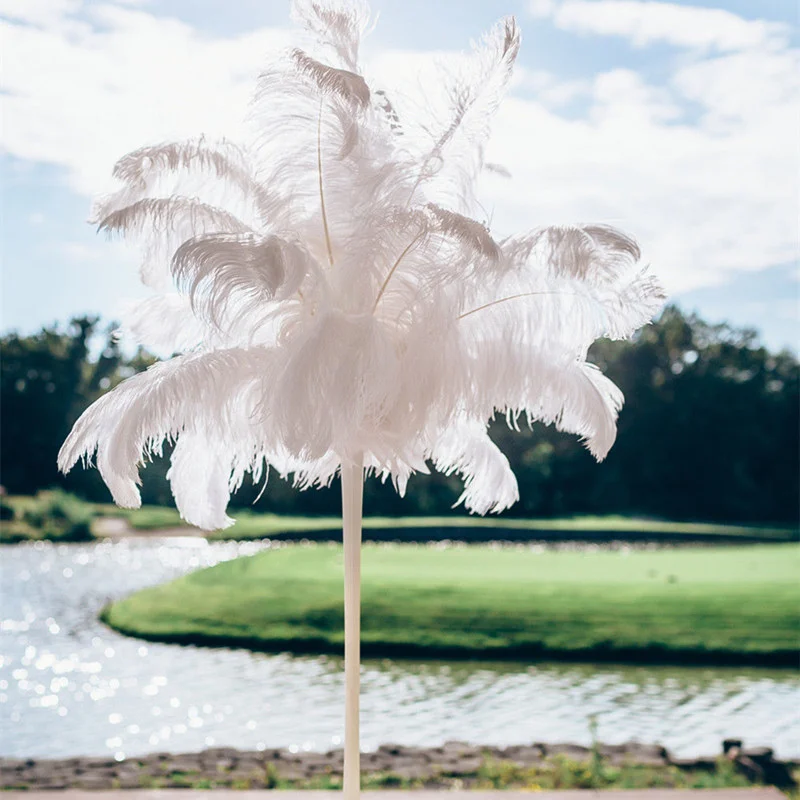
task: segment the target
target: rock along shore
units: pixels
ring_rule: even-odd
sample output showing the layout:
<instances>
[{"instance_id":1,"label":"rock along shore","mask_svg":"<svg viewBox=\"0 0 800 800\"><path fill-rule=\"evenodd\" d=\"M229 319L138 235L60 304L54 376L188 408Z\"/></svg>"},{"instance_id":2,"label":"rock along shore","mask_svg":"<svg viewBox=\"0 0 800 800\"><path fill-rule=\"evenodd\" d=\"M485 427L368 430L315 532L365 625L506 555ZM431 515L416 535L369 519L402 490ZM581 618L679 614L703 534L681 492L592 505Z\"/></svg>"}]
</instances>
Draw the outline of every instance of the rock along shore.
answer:
<instances>
[{"instance_id":1,"label":"rock along shore","mask_svg":"<svg viewBox=\"0 0 800 800\"><path fill-rule=\"evenodd\" d=\"M243 751L232 748L218 747L195 753L175 754L164 752L118 760L110 757L76 757L64 759L22 759L0 758L0 789L78 789L91 790L193 787L200 788L272 788L290 782L300 786L342 777L343 758L342 749L321 753L271 749L260 751ZM722 756L690 759L674 758L663 746L632 743L617 745L598 745L595 751L579 745L538 743L501 748L476 746L460 742L449 742L440 747L424 748L387 744L361 756L362 776L376 778L384 787L416 785L433 788L452 786L453 779L461 779L467 786L491 765L509 769L537 769L562 762L587 763L597 754L604 764L686 772L711 772L719 768L720 759L729 761L749 781L787 787L793 785L792 772L800 763L776 761L770 748L743 749L739 740L725 740Z\"/></svg>"}]
</instances>

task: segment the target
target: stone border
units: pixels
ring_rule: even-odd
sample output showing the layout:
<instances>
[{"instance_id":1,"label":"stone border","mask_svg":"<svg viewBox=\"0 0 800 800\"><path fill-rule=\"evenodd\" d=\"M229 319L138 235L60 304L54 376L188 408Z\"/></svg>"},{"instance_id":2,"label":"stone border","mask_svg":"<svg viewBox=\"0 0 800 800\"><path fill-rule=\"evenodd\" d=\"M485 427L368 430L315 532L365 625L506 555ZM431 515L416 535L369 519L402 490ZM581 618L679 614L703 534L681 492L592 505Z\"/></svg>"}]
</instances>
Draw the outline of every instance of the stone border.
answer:
<instances>
[{"instance_id":1,"label":"stone border","mask_svg":"<svg viewBox=\"0 0 800 800\"><path fill-rule=\"evenodd\" d=\"M84 789L91 790L161 788L273 788L278 781L306 782L342 776L342 749L322 753L269 749L261 751L244 751L219 746L196 753L175 754L164 752L117 761L109 757L79 757L64 759L22 759L0 758L0 788L38 790ZM550 744L538 743L501 748L476 746L461 742L447 742L442 747L424 748L387 744L361 756L362 775L392 776L384 786L400 786L415 782L432 787L448 785L443 779L470 779L488 762L495 762L522 768L542 767L560 758L576 762L589 762L595 753L589 748L573 744ZM597 745L596 752L607 765L618 766L639 766L653 768L678 768L684 771L714 771L720 757L688 759L673 758L663 746L627 743L620 745ZM791 773L800 763L776 761L770 748L743 749L740 740L725 740L722 752L749 781L787 788L795 785Z\"/></svg>"}]
</instances>

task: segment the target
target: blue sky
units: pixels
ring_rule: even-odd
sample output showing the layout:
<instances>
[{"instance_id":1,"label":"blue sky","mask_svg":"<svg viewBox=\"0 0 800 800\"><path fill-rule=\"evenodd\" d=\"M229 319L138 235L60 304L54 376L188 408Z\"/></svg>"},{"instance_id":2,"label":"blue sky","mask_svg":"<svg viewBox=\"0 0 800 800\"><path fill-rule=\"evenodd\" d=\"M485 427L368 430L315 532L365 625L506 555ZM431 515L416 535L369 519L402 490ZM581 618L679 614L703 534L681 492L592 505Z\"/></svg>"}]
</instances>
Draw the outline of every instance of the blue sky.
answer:
<instances>
[{"instance_id":1,"label":"blue sky","mask_svg":"<svg viewBox=\"0 0 800 800\"><path fill-rule=\"evenodd\" d=\"M483 198L498 234L555 222L598 221L618 225L641 240L645 258L666 283L672 300L713 320L758 328L769 346L798 348L798 179L800 120L797 6L793 0L706 0L699 2L629 0L375 0L379 21L365 48L365 61L381 79L406 85L414 68L424 72L436 54L462 50L501 14L515 13L523 31L523 45L511 94L496 120L489 156L511 170L511 180L490 182ZM284 45L289 24L288 0L0 0L5 61L0 83L4 96L3 157L2 329L32 330L86 311L116 317L127 300L146 295L138 283L135 254L120 242L107 242L86 223L92 197L112 187L108 177L115 158L144 143L201 133L234 134L252 81L265 54Z\"/></svg>"}]
</instances>

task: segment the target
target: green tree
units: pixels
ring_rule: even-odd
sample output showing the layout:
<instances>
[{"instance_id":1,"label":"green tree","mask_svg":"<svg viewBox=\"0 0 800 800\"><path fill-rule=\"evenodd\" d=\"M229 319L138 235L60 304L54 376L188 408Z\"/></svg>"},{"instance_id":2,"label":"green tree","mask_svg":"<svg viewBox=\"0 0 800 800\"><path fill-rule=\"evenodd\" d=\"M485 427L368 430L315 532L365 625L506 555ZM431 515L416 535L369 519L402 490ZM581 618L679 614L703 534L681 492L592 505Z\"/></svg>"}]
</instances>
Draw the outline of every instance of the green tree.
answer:
<instances>
[{"instance_id":1,"label":"green tree","mask_svg":"<svg viewBox=\"0 0 800 800\"><path fill-rule=\"evenodd\" d=\"M522 499L519 508L527 516L549 516L567 513L621 513L679 519L755 522L796 522L798 518L800 475L798 412L800 406L798 361L791 353L772 354L758 344L755 332L709 324L669 306L657 321L628 342L598 342L589 356L620 386L626 396L616 444L603 464L596 465L569 439L551 428L537 428L524 437L511 457L520 479ZM502 426L496 426L495 435L504 437Z\"/></svg>"},{"instance_id":2,"label":"green tree","mask_svg":"<svg viewBox=\"0 0 800 800\"><path fill-rule=\"evenodd\" d=\"M79 317L71 320L65 329L46 327L40 332L26 337L13 332L2 337L0 369L0 480L8 492L14 494L33 494L40 489L59 486L94 500L109 500L109 493L94 470L77 470L66 478L58 473L56 462L57 452L75 420L90 403L121 380L153 363L154 358L141 350L127 360L113 335L114 323L99 331L97 317ZM162 491L152 474L148 484L151 500L168 501L168 490ZM99 354L94 356L92 343L100 338ZM151 473L160 471L157 466Z\"/></svg>"},{"instance_id":3,"label":"green tree","mask_svg":"<svg viewBox=\"0 0 800 800\"><path fill-rule=\"evenodd\" d=\"M30 494L41 488L61 483L54 460L59 444L86 403L109 387L120 362L120 353L117 345L107 332L105 344L98 359L89 360L89 345L98 323L98 318L82 317L73 319L65 331L47 327L37 334L25 337L12 332L2 338L2 363L0 367L0 434L2 441L0 452L0 471L3 483L9 492Z\"/></svg>"},{"instance_id":4,"label":"green tree","mask_svg":"<svg viewBox=\"0 0 800 800\"><path fill-rule=\"evenodd\" d=\"M798 441L799 375L797 358L788 353L772 354L758 343L755 331L706 324L695 316L685 316L676 308L668 307L656 325L650 326L631 344L603 343L599 358L608 360L610 376L620 384L629 401L620 421L618 442L608 459L606 479L625 480L626 504L631 511L680 518L752 521L797 521L799 476Z\"/></svg>"},{"instance_id":5,"label":"green tree","mask_svg":"<svg viewBox=\"0 0 800 800\"><path fill-rule=\"evenodd\" d=\"M800 367L792 353L771 353L759 344L755 332L710 324L669 306L657 321L629 342L600 341L589 354L626 393L617 441L605 463L597 464L573 438L541 424L513 436L502 419L495 423L491 432L509 456L519 480L521 499L508 515L542 517L587 513L611 513L712 521L797 522L800 505L800 416ZM95 501L110 498L95 470L74 470L66 480L56 472L55 455L74 420L95 398L118 381L149 366L155 359L142 350L127 359L107 329L99 332L96 318L77 318L64 330L48 328L33 336L4 335L0 373L0 479L11 493L28 493L58 485ZM373 478L364 486L366 514L447 514L461 492L460 481L437 474L412 476L405 499ZM250 507L281 513L339 514L339 489L297 493L273 472L265 485L246 484L232 500L233 507ZM167 442L164 458L154 459L142 473L144 503L172 504L166 474L170 447ZM102 346L97 357L89 341L99 336Z\"/></svg>"}]
</instances>

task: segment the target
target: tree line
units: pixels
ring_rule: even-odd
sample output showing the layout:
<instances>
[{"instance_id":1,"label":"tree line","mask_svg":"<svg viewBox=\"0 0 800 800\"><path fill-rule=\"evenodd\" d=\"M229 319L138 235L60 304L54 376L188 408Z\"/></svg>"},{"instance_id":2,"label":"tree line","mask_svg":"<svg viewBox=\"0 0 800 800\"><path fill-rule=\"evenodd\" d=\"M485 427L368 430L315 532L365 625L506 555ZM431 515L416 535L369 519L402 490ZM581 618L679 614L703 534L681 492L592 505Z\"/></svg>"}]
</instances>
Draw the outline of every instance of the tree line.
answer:
<instances>
[{"instance_id":1,"label":"tree line","mask_svg":"<svg viewBox=\"0 0 800 800\"><path fill-rule=\"evenodd\" d=\"M605 462L597 464L574 437L536 423L532 430L510 431L502 419L492 423L491 434L508 456L520 484L520 502L506 516L551 517L579 514L616 514L699 521L797 523L800 505L800 369L797 358L789 352L773 353L759 344L756 332L709 324L670 305L657 320L628 342L599 341L589 356L624 391L627 400L620 416L618 440ZM32 494L43 488L60 487L92 501L109 501L109 495L95 469L76 469L66 477L57 473L56 452L81 411L108 389L156 360L142 349L132 356L123 353L113 335L113 326L101 329L97 318L80 317L63 327L49 327L29 337L8 332L0 341L0 480L9 494ZM450 510L461 491L459 479L436 474L412 477L405 498L398 498L392 487L372 478L365 486L365 514L396 515L464 513L462 509ZM230 505L288 514L339 514L339 487L299 492L272 472L265 486L244 485ZM166 478L169 447L164 458L154 460L142 471L144 503L172 504Z\"/></svg>"}]
</instances>

